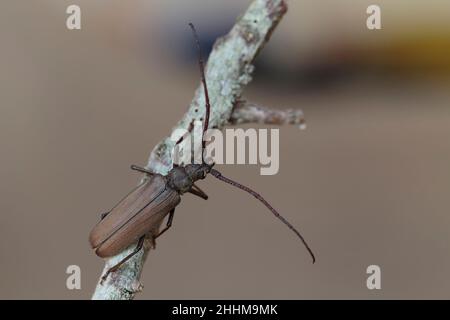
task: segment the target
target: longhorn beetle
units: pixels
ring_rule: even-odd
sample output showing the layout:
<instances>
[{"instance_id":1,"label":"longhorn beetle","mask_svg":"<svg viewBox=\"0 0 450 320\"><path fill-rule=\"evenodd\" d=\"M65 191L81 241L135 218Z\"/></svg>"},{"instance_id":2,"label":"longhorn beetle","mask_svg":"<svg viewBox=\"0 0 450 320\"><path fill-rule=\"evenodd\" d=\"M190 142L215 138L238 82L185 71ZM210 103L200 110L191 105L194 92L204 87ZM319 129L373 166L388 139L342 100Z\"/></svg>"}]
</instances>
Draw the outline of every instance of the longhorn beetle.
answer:
<instances>
[{"instance_id":1,"label":"longhorn beetle","mask_svg":"<svg viewBox=\"0 0 450 320\"><path fill-rule=\"evenodd\" d=\"M154 173L142 167L132 165L131 169L147 174L147 178L119 202L110 212L102 214L100 222L91 231L89 239L91 246L99 257L104 258L114 256L133 243L137 241L137 245L134 251L108 270L102 278L103 281L110 273L115 271L130 258L141 250L146 236L153 241L160 236L171 227L176 206L180 203L182 194L187 192L207 200L208 197L194 182L205 178L207 174L211 174L218 179L247 192L259 200L279 219L300 238L315 263L315 257L312 251L300 233L259 194L251 189L222 175L219 171L213 169L214 163L208 164L204 159L205 142L202 138L202 163L183 166L174 165L166 176ZM196 45L198 53L198 60L205 98L205 105L206 109L202 136L208 129L210 113L210 104L199 40L194 24L189 23ZM167 224L163 229L159 230L160 225L168 214ZM176 145L183 141L183 136L177 141Z\"/></svg>"}]
</instances>

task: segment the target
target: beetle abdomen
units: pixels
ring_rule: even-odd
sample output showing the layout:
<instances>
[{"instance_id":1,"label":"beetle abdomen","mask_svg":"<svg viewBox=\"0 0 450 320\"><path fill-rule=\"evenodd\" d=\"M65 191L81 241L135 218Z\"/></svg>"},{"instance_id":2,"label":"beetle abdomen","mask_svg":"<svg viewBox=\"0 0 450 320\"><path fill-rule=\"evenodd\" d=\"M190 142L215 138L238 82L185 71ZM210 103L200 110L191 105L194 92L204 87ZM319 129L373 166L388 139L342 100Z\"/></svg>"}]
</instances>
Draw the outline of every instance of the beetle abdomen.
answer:
<instances>
[{"instance_id":1,"label":"beetle abdomen","mask_svg":"<svg viewBox=\"0 0 450 320\"><path fill-rule=\"evenodd\" d=\"M179 193L167 186L165 177L160 175L154 175L135 189L115 206L108 215L95 226L90 235L90 241L92 248L96 249L96 254L101 257L109 257L115 255L144 235L148 233L156 234L162 221L169 212L179 204L180 198Z\"/></svg>"}]
</instances>

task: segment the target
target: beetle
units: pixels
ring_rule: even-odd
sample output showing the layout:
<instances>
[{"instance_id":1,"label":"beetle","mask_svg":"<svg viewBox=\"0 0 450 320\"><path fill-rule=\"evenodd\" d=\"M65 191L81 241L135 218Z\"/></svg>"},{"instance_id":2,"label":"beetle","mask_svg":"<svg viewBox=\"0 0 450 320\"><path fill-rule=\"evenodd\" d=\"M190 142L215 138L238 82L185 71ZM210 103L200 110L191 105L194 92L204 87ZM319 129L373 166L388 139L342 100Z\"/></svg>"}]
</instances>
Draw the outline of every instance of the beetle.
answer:
<instances>
[{"instance_id":1,"label":"beetle","mask_svg":"<svg viewBox=\"0 0 450 320\"><path fill-rule=\"evenodd\" d=\"M133 251L119 262L108 270L102 278L103 281L110 273L115 271L124 263L142 249L145 237L149 237L153 241L169 229L172 225L175 209L181 201L181 194L190 193L206 200L208 196L194 182L204 179L209 174L224 182L243 190L247 192L259 200L279 219L299 237L311 256L314 264L315 257L312 251L301 234L260 195L251 189L237 182L225 177L218 171L213 169L214 163L208 164L203 155L203 160L201 164L189 164L185 166L174 165L167 175L158 174L140 166L132 165L131 169L146 174L146 179L121 200L110 212L102 214L101 219L90 233L89 240L91 246L99 257L104 258L116 255L132 244L137 242L137 245ZM210 104L199 40L194 24L188 23L192 31L198 52L198 60L205 97L205 106L206 110L203 128L203 137L208 128L210 113ZM162 223L168 215L167 222L163 229L159 230ZM205 141L203 138L202 143L203 154L205 147ZM183 136L175 143L178 144L183 140Z\"/></svg>"}]
</instances>

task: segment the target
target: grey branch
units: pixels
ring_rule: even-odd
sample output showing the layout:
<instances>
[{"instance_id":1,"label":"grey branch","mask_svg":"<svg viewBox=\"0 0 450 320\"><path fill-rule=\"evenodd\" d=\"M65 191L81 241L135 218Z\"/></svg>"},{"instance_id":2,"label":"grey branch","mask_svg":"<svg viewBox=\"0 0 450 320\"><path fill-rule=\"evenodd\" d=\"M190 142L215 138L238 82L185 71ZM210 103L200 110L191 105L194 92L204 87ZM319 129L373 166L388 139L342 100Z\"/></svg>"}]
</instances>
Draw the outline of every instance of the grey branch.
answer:
<instances>
[{"instance_id":1,"label":"grey branch","mask_svg":"<svg viewBox=\"0 0 450 320\"><path fill-rule=\"evenodd\" d=\"M255 103L244 101L238 101L228 122L233 125L239 124L252 123L279 125L290 124L297 125L301 128L304 128L305 124L304 113L299 109L275 110Z\"/></svg>"},{"instance_id":2,"label":"grey branch","mask_svg":"<svg viewBox=\"0 0 450 320\"><path fill-rule=\"evenodd\" d=\"M254 68L252 63L270 37L276 26L287 10L286 2L282 0L254 0L246 11L239 19L228 34L218 39L215 43L206 67L206 78L209 89L210 100L212 107L210 121L210 128L220 129L229 124L234 107L241 96L245 87L251 80L251 75ZM136 293L143 289L139 281L145 260L151 247L150 241L146 240L143 249L119 269L111 274L103 284L98 283L94 293L92 299L123 300L133 299ZM152 171L165 175L172 167L172 151L175 143L168 136L156 146L151 153L146 167ZM205 100L203 89L200 85L196 91L193 99L188 110L183 117L173 129L187 129L193 121L203 119L205 111ZM134 250L135 245L106 261L103 273Z\"/></svg>"}]
</instances>

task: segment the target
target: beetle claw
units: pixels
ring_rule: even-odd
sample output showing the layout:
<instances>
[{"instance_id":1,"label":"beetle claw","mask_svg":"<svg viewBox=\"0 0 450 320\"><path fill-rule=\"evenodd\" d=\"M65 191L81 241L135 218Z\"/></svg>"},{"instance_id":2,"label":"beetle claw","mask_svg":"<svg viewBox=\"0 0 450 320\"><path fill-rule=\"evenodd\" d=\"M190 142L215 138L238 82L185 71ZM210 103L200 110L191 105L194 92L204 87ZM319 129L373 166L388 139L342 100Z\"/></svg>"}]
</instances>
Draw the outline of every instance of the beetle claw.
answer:
<instances>
[{"instance_id":1,"label":"beetle claw","mask_svg":"<svg viewBox=\"0 0 450 320\"><path fill-rule=\"evenodd\" d=\"M102 276L100 281L100 285L103 285L107 278L109 274L109 272L106 272L106 274Z\"/></svg>"}]
</instances>

